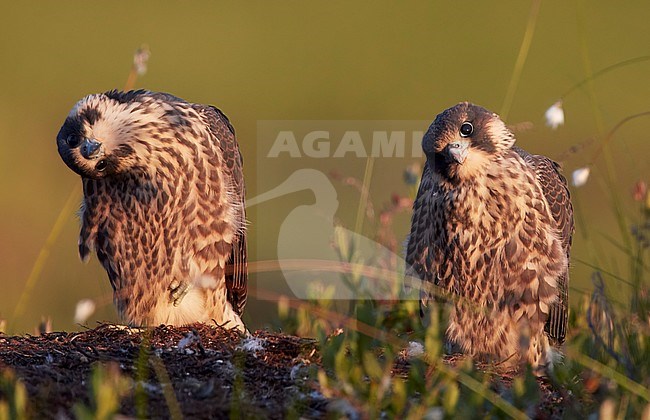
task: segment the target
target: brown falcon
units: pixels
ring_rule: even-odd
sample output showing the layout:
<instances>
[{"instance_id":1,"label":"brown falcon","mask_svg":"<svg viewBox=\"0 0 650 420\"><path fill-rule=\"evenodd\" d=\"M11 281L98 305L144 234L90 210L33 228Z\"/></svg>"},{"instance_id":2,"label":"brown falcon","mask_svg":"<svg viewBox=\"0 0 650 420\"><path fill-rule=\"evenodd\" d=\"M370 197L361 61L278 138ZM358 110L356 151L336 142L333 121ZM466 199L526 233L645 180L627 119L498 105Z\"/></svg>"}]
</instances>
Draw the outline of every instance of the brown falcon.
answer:
<instances>
[{"instance_id":1,"label":"brown falcon","mask_svg":"<svg viewBox=\"0 0 650 420\"><path fill-rule=\"evenodd\" d=\"M246 302L247 285L246 231L242 161L234 130L226 116L215 107L190 103L168 94L139 90L126 92L113 91L87 96L76 104L66 119L57 137L58 151L64 162L82 178L84 195L80 216L79 255L85 262L93 249L108 274L118 312L131 325L183 324L213 320L219 324L246 330L240 318Z\"/></svg>"},{"instance_id":2,"label":"brown falcon","mask_svg":"<svg viewBox=\"0 0 650 420\"><path fill-rule=\"evenodd\" d=\"M559 165L545 156L530 154L514 145L515 137L497 115L481 107L465 102L448 109L438 115L424 136L422 146L427 158L416 200L406 252L407 274L423 280L420 297L422 309L435 295L453 303L445 338L453 347L476 358L513 366L528 362L539 372L552 365L555 347L563 343L566 334L568 307L568 260L574 226L573 212L566 180L559 172Z\"/></svg>"}]
</instances>

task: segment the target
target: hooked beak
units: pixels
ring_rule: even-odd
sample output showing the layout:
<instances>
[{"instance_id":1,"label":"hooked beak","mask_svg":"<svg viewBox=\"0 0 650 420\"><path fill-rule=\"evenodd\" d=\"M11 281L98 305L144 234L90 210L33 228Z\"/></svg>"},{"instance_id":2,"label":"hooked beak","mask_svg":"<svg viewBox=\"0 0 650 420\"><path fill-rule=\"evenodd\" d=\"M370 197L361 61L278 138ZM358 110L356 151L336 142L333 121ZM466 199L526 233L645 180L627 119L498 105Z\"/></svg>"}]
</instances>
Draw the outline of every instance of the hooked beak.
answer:
<instances>
[{"instance_id":1,"label":"hooked beak","mask_svg":"<svg viewBox=\"0 0 650 420\"><path fill-rule=\"evenodd\" d=\"M94 139L89 139L87 138L83 140L80 146L80 152L82 156L86 159L94 159L100 156L102 149L102 144Z\"/></svg>"},{"instance_id":2,"label":"hooked beak","mask_svg":"<svg viewBox=\"0 0 650 420\"><path fill-rule=\"evenodd\" d=\"M447 147L447 152L450 158L459 164L463 164L468 154L469 148L469 141L454 141L456 142L449 143Z\"/></svg>"}]
</instances>

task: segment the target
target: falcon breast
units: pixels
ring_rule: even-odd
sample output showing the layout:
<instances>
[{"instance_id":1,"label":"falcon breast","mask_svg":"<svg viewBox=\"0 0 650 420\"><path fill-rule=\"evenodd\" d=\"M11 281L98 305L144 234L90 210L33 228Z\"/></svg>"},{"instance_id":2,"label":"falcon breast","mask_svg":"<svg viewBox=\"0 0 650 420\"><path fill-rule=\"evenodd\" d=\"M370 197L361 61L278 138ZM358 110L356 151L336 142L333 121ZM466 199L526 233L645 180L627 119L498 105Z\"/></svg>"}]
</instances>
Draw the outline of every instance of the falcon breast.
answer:
<instances>
[{"instance_id":1,"label":"falcon breast","mask_svg":"<svg viewBox=\"0 0 650 420\"><path fill-rule=\"evenodd\" d=\"M114 301L121 316L131 325L183 324L214 321L229 328L245 329L241 318L247 295L246 231L242 161L233 127L223 113L214 107L190 103L168 94L140 90L125 92L114 91L86 96L76 104L66 119L57 137L58 151L64 162L82 178L84 196L80 214L81 222L79 253L83 261L87 260L91 251L95 251L108 276L114 291Z\"/></svg>"},{"instance_id":2,"label":"falcon breast","mask_svg":"<svg viewBox=\"0 0 650 420\"><path fill-rule=\"evenodd\" d=\"M460 103L438 115L424 136L422 146L427 158L414 207L411 230L406 249L407 275L422 280L420 303L423 310L435 297L453 303L445 337L452 348L480 359L512 366L529 363L540 373L550 367L556 354L554 348L562 344L567 333L569 254L573 230L573 213L567 184L556 163L544 156L530 154L514 145L515 137L496 114L470 103Z\"/></svg>"}]
</instances>

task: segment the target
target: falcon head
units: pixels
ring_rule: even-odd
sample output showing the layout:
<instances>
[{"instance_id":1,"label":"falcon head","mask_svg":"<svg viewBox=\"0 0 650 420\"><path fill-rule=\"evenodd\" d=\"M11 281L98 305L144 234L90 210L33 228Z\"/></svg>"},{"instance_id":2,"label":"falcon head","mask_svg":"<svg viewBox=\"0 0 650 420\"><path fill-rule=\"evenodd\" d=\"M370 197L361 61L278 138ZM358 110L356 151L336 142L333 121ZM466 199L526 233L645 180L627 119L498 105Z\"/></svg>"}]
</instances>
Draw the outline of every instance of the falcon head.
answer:
<instances>
[{"instance_id":1,"label":"falcon head","mask_svg":"<svg viewBox=\"0 0 650 420\"><path fill-rule=\"evenodd\" d=\"M462 102L444 111L438 115L429 128L423 139L423 149L427 157L428 163L433 171L448 181L469 181L481 174L486 165L514 145L515 137L508 129L498 115L482 107L466 102Z\"/></svg>"},{"instance_id":2,"label":"falcon head","mask_svg":"<svg viewBox=\"0 0 650 420\"><path fill-rule=\"evenodd\" d=\"M158 145L165 132L164 123L169 110L165 108L165 100L183 101L170 95L141 91L120 92L112 91L104 93L86 96L75 105L67 117L57 136L57 143L59 154L68 167L83 177L97 179L113 176L139 168L146 168L150 154Z\"/></svg>"}]
</instances>

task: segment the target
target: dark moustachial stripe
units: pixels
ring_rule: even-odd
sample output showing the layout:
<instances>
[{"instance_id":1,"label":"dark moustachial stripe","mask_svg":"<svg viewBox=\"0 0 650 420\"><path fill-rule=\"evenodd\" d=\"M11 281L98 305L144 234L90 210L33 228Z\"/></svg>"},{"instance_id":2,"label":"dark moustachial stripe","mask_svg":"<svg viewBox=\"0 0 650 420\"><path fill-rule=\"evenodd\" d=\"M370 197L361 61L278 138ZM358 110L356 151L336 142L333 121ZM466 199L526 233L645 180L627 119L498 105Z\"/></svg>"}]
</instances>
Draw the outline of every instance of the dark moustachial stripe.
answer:
<instances>
[{"instance_id":1,"label":"dark moustachial stripe","mask_svg":"<svg viewBox=\"0 0 650 420\"><path fill-rule=\"evenodd\" d=\"M485 136L473 142L472 147L476 149L481 150L489 154L491 154L495 153L497 149L496 148L493 143L488 137L486 134Z\"/></svg>"},{"instance_id":2,"label":"dark moustachial stripe","mask_svg":"<svg viewBox=\"0 0 650 420\"><path fill-rule=\"evenodd\" d=\"M447 158L441 153L435 153L433 161L430 160L433 171L441 175L446 178L450 178L450 165Z\"/></svg>"},{"instance_id":3,"label":"dark moustachial stripe","mask_svg":"<svg viewBox=\"0 0 650 420\"><path fill-rule=\"evenodd\" d=\"M56 138L65 141L69 135L73 135L82 136L83 134L83 125L82 120L78 117L67 117Z\"/></svg>"}]
</instances>

